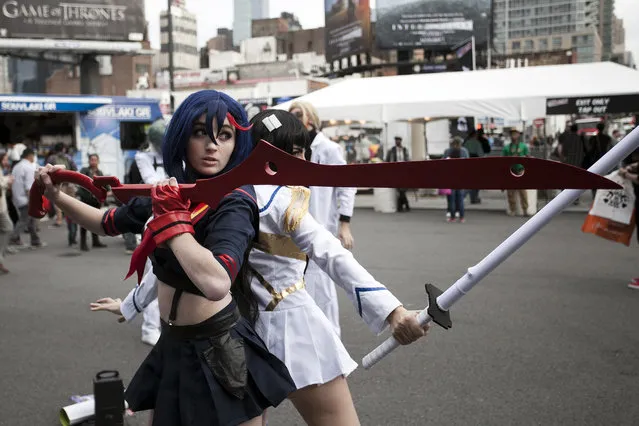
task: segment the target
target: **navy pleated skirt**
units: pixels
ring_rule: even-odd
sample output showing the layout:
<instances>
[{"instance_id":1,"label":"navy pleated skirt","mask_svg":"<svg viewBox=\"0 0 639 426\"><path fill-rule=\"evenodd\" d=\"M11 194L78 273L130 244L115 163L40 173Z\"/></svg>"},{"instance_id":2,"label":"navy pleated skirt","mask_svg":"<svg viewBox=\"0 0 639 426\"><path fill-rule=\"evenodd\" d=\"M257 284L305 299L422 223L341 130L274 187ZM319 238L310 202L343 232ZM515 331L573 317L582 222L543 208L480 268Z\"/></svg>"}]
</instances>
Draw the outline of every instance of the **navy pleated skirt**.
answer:
<instances>
[{"instance_id":1,"label":"navy pleated skirt","mask_svg":"<svg viewBox=\"0 0 639 426\"><path fill-rule=\"evenodd\" d=\"M153 426L230 426L237 425L261 415L266 408L278 406L296 388L285 365L268 351L264 343L247 320L239 315L235 303L231 303L228 307L202 323L190 326L176 326L163 323L161 337L134 376L126 390L125 398L133 411L155 410L153 418Z\"/></svg>"}]
</instances>

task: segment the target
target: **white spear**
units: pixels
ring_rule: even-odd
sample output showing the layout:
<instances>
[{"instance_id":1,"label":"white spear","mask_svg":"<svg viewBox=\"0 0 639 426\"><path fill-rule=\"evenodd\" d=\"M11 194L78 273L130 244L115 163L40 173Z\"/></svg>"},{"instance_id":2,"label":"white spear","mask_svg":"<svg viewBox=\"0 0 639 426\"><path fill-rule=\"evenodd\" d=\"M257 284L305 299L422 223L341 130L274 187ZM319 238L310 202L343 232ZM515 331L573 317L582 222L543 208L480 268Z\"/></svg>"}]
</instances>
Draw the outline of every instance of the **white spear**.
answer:
<instances>
[{"instance_id":1,"label":"white spear","mask_svg":"<svg viewBox=\"0 0 639 426\"><path fill-rule=\"evenodd\" d=\"M522 246L540 230L556 215L576 200L585 190L570 189L563 191L476 265L469 268L465 274L443 293L436 298L436 303L440 310L446 312L479 282ZM592 166L588 171L596 174L605 175L613 169L639 146L639 125L636 128ZM362 364L366 370L370 368L399 346L399 344L392 336L363 358ZM424 326L433 320L426 309L419 313L417 321Z\"/></svg>"}]
</instances>

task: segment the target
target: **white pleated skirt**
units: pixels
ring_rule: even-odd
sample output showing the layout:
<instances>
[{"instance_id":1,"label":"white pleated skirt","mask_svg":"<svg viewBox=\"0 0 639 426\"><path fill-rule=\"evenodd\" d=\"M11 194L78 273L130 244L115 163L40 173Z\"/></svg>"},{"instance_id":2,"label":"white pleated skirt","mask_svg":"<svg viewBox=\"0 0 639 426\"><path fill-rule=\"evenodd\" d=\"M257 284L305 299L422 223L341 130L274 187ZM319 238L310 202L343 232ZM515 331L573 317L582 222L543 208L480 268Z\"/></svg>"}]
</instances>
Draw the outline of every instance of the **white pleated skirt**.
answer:
<instances>
[{"instance_id":1,"label":"white pleated skirt","mask_svg":"<svg viewBox=\"0 0 639 426\"><path fill-rule=\"evenodd\" d=\"M288 301L284 301L273 311L260 311L255 328L257 332L262 338L270 352L282 361L286 366L298 389L311 385L316 385L326 383L340 376L347 376L357 368L357 363L351 358L339 337L336 333L332 324L309 296L306 304L294 306L281 306Z\"/></svg>"}]
</instances>

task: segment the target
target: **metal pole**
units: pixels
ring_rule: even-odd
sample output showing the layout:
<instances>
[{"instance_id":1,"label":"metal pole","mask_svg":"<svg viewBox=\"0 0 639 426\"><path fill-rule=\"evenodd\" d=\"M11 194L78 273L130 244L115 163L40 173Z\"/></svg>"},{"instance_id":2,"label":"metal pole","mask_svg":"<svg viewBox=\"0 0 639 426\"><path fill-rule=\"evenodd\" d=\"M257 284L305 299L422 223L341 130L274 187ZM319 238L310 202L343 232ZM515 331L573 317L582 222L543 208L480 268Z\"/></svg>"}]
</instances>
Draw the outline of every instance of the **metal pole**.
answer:
<instances>
[{"instance_id":1,"label":"metal pole","mask_svg":"<svg viewBox=\"0 0 639 426\"><path fill-rule=\"evenodd\" d=\"M492 50L491 39L491 32L490 25L489 25L487 37L487 69L491 69Z\"/></svg>"},{"instance_id":2,"label":"metal pole","mask_svg":"<svg viewBox=\"0 0 639 426\"><path fill-rule=\"evenodd\" d=\"M473 71L476 70L476 59L475 38L473 34L472 39L472 61Z\"/></svg>"},{"instance_id":3,"label":"metal pole","mask_svg":"<svg viewBox=\"0 0 639 426\"><path fill-rule=\"evenodd\" d=\"M174 69L173 46L173 34L172 11L172 0L168 0L168 6L167 10L168 18L168 46L169 70L170 96L170 103L171 113L173 113L175 109L173 93L175 89L174 84Z\"/></svg>"}]
</instances>

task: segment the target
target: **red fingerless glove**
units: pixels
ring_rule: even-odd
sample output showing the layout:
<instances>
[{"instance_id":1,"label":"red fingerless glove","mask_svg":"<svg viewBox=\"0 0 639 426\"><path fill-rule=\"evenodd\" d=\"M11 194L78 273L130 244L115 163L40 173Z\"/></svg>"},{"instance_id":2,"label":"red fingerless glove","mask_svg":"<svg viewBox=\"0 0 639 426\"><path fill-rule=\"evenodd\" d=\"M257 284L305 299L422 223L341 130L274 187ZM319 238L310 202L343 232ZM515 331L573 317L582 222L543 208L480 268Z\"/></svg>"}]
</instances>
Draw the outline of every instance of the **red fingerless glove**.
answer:
<instances>
[{"instance_id":1,"label":"red fingerless glove","mask_svg":"<svg viewBox=\"0 0 639 426\"><path fill-rule=\"evenodd\" d=\"M161 186L154 186L151 191L153 211L153 215L157 218L167 213L177 211L188 211L190 206L190 200L182 198L179 187L167 185L163 185Z\"/></svg>"},{"instance_id":2,"label":"red fingerless glove","mask_svg":"<svg viewBox=\"0 0 639 426\"><path fill-rule=\"evenodd\" d=\"M191 220L191 215L189 211L183 210L166 213L160 216L156 217L148 223L148 227L147 232L151 232L152 237L156 245L157 246L178 235L186 233L194 234L194 229Z\"/></svg>"}]
</instances>

